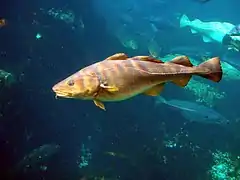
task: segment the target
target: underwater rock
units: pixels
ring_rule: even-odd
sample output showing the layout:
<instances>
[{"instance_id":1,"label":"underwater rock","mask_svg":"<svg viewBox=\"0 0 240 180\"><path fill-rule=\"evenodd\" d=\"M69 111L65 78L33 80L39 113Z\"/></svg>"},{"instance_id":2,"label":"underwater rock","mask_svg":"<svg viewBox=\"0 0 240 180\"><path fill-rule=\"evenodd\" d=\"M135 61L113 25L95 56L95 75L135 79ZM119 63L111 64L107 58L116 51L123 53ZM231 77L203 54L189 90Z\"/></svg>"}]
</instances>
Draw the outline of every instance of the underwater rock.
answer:
<instances>
[{"instance_id":1,"label":"underwater rock","mask_svg":"<svg viewBox=\"0 0 240 180\"><path fill-rule=\"evenodd\" d=\"M59 145L55 144L45 144L41 146L32 150L29 154L25 155L23 159L16 165L16 169L15 169L17 172L22 171L24 172L42 170L47 169L45 165L49 159L51 157L59 151L60 147Z\"/></svg>"},{"instance_id":2,"label":"underwater rock","mask_svg":"<svg viewBox=\"0 0 240 180\"><path fill-rule=\"evenodd\" d=\"M213 164L209 172L210 175L212 180L236 180L240 179L239 162L240 157L239 156L235 158L228 152L222 152L218 150L217 151L212 153L213 160Z\"/></svg>"},{"instance_id":3,"label":"underwater rock","mask_svg":"<svg viewBox=\"0 0 240 180\"><path fill-rule=\"evenodd\" d=\"M15 81L15 80L14 76L10 73L3 70L0 70L0 85L1 87L5 86L10 87Z\"/></svg>"}]
</instances>

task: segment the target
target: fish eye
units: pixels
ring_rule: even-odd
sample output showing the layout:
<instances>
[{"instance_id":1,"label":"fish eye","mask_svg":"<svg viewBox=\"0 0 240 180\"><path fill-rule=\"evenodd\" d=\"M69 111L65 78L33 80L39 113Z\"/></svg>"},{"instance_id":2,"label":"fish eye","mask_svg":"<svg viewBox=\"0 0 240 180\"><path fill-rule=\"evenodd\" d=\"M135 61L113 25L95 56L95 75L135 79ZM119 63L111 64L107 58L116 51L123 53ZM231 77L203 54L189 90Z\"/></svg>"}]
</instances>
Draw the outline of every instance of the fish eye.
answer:
<instances>
[{"instance_id":1,"label":"fish eye","mask_svg":"<svg viewBox=\"0 0 240 180\"><path fill-rule=\"evenodd\" d=\"M74 79L73 81L72 79L67 82L67 83L69 86L73 86L74 84Z\"/></svg>"}]
</instances>

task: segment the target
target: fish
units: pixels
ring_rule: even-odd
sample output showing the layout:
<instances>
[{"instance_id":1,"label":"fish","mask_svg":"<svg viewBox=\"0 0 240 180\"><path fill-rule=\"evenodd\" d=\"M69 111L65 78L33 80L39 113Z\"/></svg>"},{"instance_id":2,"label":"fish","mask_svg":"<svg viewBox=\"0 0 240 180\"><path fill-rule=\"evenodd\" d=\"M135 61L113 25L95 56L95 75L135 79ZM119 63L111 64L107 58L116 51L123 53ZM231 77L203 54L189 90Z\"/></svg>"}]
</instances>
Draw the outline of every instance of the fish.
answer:
<instances>
[{"instance_id":1,"label":"fish","mask_svg":"<svg viewBox=\"0 0 240 180\"><path fill-rule=\"evenodd\" d=\"M189 27L190 27L192 33L195 34L199 34L202 36L203 42L207 43L212 42L216 42L222 44L222 41L226 34L227 34L235 27L233 24L226 22L204 22L198 19L192 20L194 21L189 20L188 16L184 14L183 14L180 19L180 28Z\"/></svg>"},{"instance_id":2,"label":"fish","mask_svg":"<svg viewBox=\"0 0 240 180\"><path fill-rule=\"evenodd\" d=\"M6 19L2 18L0 18L0 28L7 25Z\"/></svg>"},{"instance_id":3,"label":"fish","mask_svg":"<svg viewBox=\"0 0 240 180\"><path fill-rule=\"evenodd\" d=\"M203 105L197 103L186 101L174 99L170 100L167 100L161 96L158 96L156 99L156 104L160 104L163 103L170 106L180 110L183 117L192 122L199 122L207 124L220 124L222 125L229 124L229 120L214 110Z\"/></svg>"},{"instance_id":4,"label":"fish","mask_svg":"<svg viewBox=\"0 0 240 180\"><path fill-rule=\"evenodd\" d=\"M73 74L54 85L52 89L56 96L57 97L70 98L86 100L92 100L96 106L104 110L106 110L103 102L115 102L129 99L140 94L144 94L150 96L159 96L166 82L172 82L181 87L185 87L193 75L197 75L215 82L219 82L222 78L222 70L220 60L217 56L197 66L193 66L187 56L178 56L167 63L149 56L139 56L129 57L123 53L117 53L101 61L88 66Z\"/></svg>"},{"instance_id":5,"label":"fish","mask_svg":"<svg viewBox=\"0 0 240 180\"><path fill-rule=\"evenodd\" d=\"M161 48L160 49L159 45L155 39L151 39L148 43L148 48L147 46L149 54L153 57L156 58L160 56Z\"/></svg>"},{"instance_id":6,"label":"fish","mask_svg":"<svg viewBox=\"0 0 240 180\"><path fill-rule=\"evenodd\" d=\"M103 154L105 154L111 156L122 158L127 158L127 156L121 153L113 152L108 151Z\"/></svg>"}]
</instances>

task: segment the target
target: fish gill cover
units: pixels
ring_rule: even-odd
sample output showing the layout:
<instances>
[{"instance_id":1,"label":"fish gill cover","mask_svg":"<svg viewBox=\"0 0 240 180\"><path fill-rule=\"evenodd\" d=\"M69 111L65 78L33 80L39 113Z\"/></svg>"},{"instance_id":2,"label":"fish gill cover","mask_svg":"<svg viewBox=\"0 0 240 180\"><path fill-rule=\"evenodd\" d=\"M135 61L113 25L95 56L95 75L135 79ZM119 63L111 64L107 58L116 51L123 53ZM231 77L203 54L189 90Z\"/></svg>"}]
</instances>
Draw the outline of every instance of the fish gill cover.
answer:
<instances>
[{"instance_id":1,"label":"fish gill cover","mask_svg":"<svg viewBox=\"0 0 240 180\"><path fill-rule=\"evenodd\" d=\"M108 0L24 1L9 1L0 6L0 64L0 179L7 180L39 180L151 180L159 179L168 180L240 180L240 146L239 142L240 114L239 82L240 78L239 64L240 54L239 17L237 13L239 9L239 1L193 0L172 1L162 0L130 0L112 1Z\"/></svg>"}]
</instances>

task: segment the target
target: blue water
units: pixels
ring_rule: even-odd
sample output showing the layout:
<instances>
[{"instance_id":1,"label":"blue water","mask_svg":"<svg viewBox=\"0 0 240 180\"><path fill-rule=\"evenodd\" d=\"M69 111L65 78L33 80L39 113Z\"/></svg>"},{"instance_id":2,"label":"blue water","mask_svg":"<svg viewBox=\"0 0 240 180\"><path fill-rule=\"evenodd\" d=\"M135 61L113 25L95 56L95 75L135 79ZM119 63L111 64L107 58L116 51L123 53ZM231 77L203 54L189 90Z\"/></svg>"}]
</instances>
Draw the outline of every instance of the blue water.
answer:
<instances>
[{"instance_id":1,"label":"blue water","mask_svg":"<svg viewBox=\"0 0 240 180\"><path fill-rule=\"evenodd\" d=\"M9 1L0 6L0 18L7 22L0 27L0 57L1 69L12 74L16 80L7 85L5 77L0 77L0 179L5 180L11 179L38 180L89 180L93 179L110 180L114 179L127 180L214 180L221 179L212 170L215 163L213 153L219 151L230 154L232 163L223 160L227 156L221 156L223 162L228 162L228 169L234 163L234 172L227 174L224 180L233 177L238 178L240 144L239 123L239 79L233 78L227 81L224 75L220 84L197 78L193 79L205 84L205 92L201 90L201 98L192 92L200 87L191 89L182 88L170 83L166 85L161 95L169 99L178 99L201 103L215 110L232 121L229 125L225 127L212 124L190 123L178 112L165 105L157 106L155 97L140 95L123 102L105 103L107 111L103 111L95 106L93 102L61 98L57 100L51 86L73 73L91 64L102 60L116 53L123 52L130 56L143 55L150 55L149 48L149 43L154 41L157 46L153 46L159 55L158 59L170 54L172 48L183 47L200 48L214 56L226 58L231 57L228 62L239 70L239 54L235 52L233 56L229 55L226 47L216 42L208 43L203 42L201 36L191 33L189 28L179 28L179 19L182 14L187 14L191 20L196 18L207 22L212 21L225 22L240 24L238 14L240 5L238 1L211 0L203 4L197 0L170 1L164 0L125 0L119 1L101 0L82 0L52 1ZM221 98L215 95L209 104L207 92L211 91L208 86L225 95ZM202 62L200 53L193 57Z\"/></svg>"}]
</instances>

